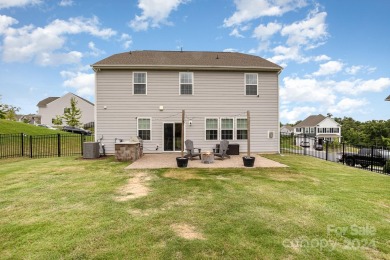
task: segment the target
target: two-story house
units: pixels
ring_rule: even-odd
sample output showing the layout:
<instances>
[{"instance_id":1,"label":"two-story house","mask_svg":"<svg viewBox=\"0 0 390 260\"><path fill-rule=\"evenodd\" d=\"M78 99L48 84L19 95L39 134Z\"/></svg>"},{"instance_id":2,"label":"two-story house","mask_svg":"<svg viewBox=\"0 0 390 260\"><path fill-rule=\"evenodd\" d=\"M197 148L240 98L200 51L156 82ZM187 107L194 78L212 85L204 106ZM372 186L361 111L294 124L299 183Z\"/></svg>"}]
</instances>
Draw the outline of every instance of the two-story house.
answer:
<instances>
[{"instance_id":1,"label":"two-story house","mask_svg":"<svg viewBox=\"0 0 390 260\"><path fill-rule=\"evenodd\" d=\"M322 143L321 140L333 141L337 140L337 141L341 142L341 125L336 122L335 120L330 117L326 117L320 114L318 115L311 115L304 120L294 126L294 135L299 136L303 136L304 133L305 136L314 137L318 142ZM300 140L296 141L299 143Z\"/></svg>"},{"instance_id":2,"label":"two-story house","mask_svg":"<svg viewBox=\"0 0 390 260\"><path fill-rule=\"evenodd\" d=\"M247 110L251 111L251 150L255 152L279 153L279 113L278 75L283 68L260 57L238 53L216 52L170 51L134 51L113 55L92 65L96 75L95 132L97 138L103 137L107 153L114 153L114 141L120 139L125 141L135 136L143 138L144 153L172 151L181 151L182 110L185 110L184 139L192 139L194 146L210 151L221 140L225 139L240 145L240 151L247 151Z\"/></svg>"},{"instance_id":3,"label":"two-story house","mask_svg":"<svg viewBox=\"0 0 390 260\"><path fill-rule=\"evenodd\" d=\"M80 121L83 125L94 121L94 104L87 100L74 94L70 92L61 97L49 97L42 100L37 104L38 108L38 114L41 118L41 124L53 125L53 121L57 116L62 116L67 108L69 110L71 99L74 98L77 102L77 106L82 112ZM62 123L65 124L65 122Z\"/></svg>"},{"instance_id":4,"label":"two-story house","mask_svg":"<svg viewBox=\"0 0 390 260\"><path fill-rule=\"evenodd\" d=\"M283 125L282 127L281 125L280 132L283 135L290 135L294 133L294 127L293 127L289 125Z\"/></svg>"}]
</instances>

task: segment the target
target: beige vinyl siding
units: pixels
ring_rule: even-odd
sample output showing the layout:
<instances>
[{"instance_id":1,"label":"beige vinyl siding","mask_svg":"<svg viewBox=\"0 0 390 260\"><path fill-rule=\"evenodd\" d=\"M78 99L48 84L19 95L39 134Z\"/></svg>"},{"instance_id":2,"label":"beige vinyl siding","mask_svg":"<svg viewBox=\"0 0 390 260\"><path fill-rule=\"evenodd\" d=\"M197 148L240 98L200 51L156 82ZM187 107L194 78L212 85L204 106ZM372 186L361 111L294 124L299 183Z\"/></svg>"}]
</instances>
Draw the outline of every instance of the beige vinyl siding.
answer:
<instances>
[{"instance_id":1,"label":"beige vinyl siding","mask_svg":"<svg viewBox=\"0 0 390 260\"><path fill-rule=\"evenodd\" d=\"M137 117L147 117L152 118L152 141L144 141L144 152L156 152L156 147L160 147L157 152L162 152L163 146L163 123L181 122L181 111L186 109L186 129L185 138L193 140L195 146L209 151L220 141L214 140L206 140L205 133L205 118L244 118L248 109L251 113L251 151L256 152L278 152L279 138L276 134L274 139L268 139L268 131L278 132L278 77L276 72L258 72L258 96L245 96L245 72L225 72L193 71L195 87L194 95L179 95L179 71L147 71L148 95L132 95L132 70L103 70L96 72L97 80L96 98L97 120L98 127L96 133L97 137L104 136L104 141L108 153L114 153L114 142L115 138L126 140L137 135ZM234 139L230 143L239 143L241 152L246 152L246 140L237 140L234 132ZM192 126L188 125L188 120L192 120ZM158 110L160 106L164 107L163 111Z\"/></svg>"}]
</instances>

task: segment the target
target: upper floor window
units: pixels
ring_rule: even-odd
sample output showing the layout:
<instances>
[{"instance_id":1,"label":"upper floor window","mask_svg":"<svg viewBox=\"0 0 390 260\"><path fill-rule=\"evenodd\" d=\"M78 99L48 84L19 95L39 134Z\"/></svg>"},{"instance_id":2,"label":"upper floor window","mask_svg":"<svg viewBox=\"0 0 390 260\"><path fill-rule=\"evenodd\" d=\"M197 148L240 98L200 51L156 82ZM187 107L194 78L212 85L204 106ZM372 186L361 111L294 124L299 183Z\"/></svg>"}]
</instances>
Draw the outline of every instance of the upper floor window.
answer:
<instances>
[{"instance_id":1,"label":"upper floor window","mask_svg":"<svg viewBox=\"0 0 390 260\"><path fill-rule=\"evenodd\" d=\"M302 132L302 128L296 128L295 131L298 132Z\"/></svg>"},{"instance_id":2,"label":"upper floor window","mask_svg":"<svg viewBox=\"0 0 390 260\"><path fill-rule=\"evenodd\" d=\"M180 95L192 95L193 93L193 73L191 72L181 72L179 73L180 81Z\"/></svg>"},{"instance_id":3,"label":"upper floor window","mask_svg":"<svg viewBox=\"0 0 390 260\"><path fill-rule=\"evenodd\" d=\"M256 73L246 73L245 76L245 91L246 95L258 95L258 74Z\"/></svg>"},{"instance_id":4,"label":"upper floor window","mask_svg":"<svg viewBox=\"0 0 390 260\"><path fill-rule=\"evenodd\" d=\"M145 72L134 72L133 75L133 94L141 94L146 95L147 93L147 73Z\"/></svg>"},{"instance_id":5,"label":"upper floor window","mask_svg":"<svg viewBox=\"0 0 390 260\"><path fill-rule=\"evenodd\" d=\"M151 118L138 118L137 121L137 130L138 136L144 140L151 140Z\"/></svg>"}]
</instances>

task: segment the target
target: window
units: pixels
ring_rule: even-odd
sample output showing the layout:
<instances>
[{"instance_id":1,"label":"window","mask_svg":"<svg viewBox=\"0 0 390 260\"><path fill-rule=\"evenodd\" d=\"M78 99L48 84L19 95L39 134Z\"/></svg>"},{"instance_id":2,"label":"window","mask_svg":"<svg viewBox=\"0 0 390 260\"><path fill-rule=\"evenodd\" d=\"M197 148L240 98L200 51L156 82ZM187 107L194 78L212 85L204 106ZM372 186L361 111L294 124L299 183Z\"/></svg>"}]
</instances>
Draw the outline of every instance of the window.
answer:
<instances>
[{"instance_id":1,"label":"window","mask_svg":"<svg viewBox=\"0 0 390 260\"><path fill-rule=\"evenodd\" d=\"M193 73L191 72L181 72L179 73L180 77L180 95L192 95L193 93Z\"/></svg>"},{"instance_id":2,"label":"window","mask_svg":"<svg viewBox=\"0 0 390 260\"><path fill-rule=\"evenodd\" d=\"M233 140L233 127L234 123L232 118L222 118L221 121L221 140Z\"/></svg>"},{"instance_id":3,"label":"window","mask_svg":"<svg viewBox=\"0 0 390 260\"><path fill-rule=\"evenodd\" d=\"M315 133L315 128L313 127L310 128L310 133Z\"/></svg>"},{"instance_id":4,"label":"window","mask_svg":"<svg viewBox=\"0 0 390 260\"><path fill-rule=\"evenodd\" d=\"M254 73L246 73L245 76L245 91L246 95L258 95L257 91L258 87L258 74Z\"/></svg>"},{"instance_id":5,"label":"window","mask_svg":"<svg viewBox=\"0 0 390 260\"><path fill-rule=\"evenodd\" d=\"M302 128L296 128L296 130L295 128L296 132L302 132Z\"/></svg>"},{"instance_id":6,"label":"window","mask_svg":"<svg viewBox=\"0 0 390 260\"><path fill-rule=\"evenodd\" d=\"M237 140L246 140L247 138L247 119L241 118L237 118L236 121L236 125L237 129L236 132Z\"/></svg>"},{"instance_id":7,"label":"window","mask_svg":"<svg viewBox=\"0 0 390 260\"><path fill-rule=\"evenodd\" d=\"M147 73L145 72L134 72L133 75L133 94L142 94L146 95L147 93Z\"/></svg>"},{"instance_id":8,"label":"window","mask_svg":"<svg viewBox=\"0 0 390 260\"><path fill-rule=\"evenodd\" d=\"M218 119L216 118L206 118L206 140L218 140Z\"/></svg>"},{"instance_id":9,"label":"window","mask_svg":"<svg viewBox=\"0 0 390 260\"><path fill-rule=\"evenodd\" d=\"M151 119L149 118L138 118L137 123L137 128L138 136L144 140L151 140Z\"/></svg>"}]
</instances>

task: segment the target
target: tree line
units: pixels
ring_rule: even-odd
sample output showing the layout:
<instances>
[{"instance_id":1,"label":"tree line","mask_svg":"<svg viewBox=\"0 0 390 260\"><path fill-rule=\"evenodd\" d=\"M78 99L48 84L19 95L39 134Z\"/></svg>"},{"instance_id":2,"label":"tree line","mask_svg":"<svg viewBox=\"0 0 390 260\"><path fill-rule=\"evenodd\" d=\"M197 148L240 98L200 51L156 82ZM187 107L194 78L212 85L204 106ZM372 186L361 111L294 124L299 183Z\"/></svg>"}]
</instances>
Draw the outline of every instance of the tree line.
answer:
<instances>
[{"instance_id":1,"label":"tree line","mask_svg":"<svg viewBox=\"0 0 390 260\"><path fill-rule=\"evenodd\" d=\"M386 146L390 147L390 120L373 120L362 122L355 120L351 117L345 117L341 118L339 117L335 117L334 120L341 125L341 134L343 138L343 141L351 144L362 145Z\"/></svg>"}]
</instances>

